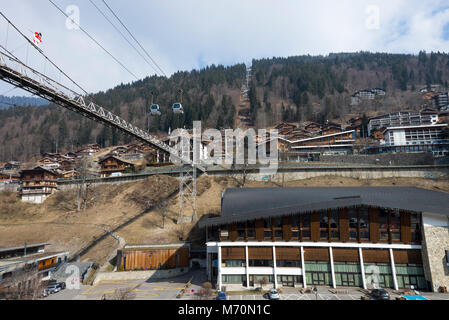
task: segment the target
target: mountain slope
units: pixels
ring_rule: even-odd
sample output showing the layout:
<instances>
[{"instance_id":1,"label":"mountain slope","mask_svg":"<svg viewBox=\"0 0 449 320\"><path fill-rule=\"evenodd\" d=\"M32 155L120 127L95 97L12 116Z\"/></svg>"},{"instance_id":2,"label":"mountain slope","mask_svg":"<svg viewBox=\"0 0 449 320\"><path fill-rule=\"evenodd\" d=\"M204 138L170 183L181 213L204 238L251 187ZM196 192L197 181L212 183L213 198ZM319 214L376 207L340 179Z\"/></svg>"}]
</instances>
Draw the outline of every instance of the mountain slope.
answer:
<instances>
[{"instance_id":1,"label":"mountain slope","mask_svg":"<svg viewBox=\"0 0 449 320\"><path fill-rule=\"evenodd\" d=\"M437 83L446 91L449 75L449 55L444 53L409 55L360 52L362 53L331 54L327 56L303 56L252 60L252 77L250 82L245 114L254 127L266 127L282 120L297 122L311 120L320 122L332 120L344 123L350 118L365 114L370 116L402 109L417 109L427 102L419 93L419 89ZM235 126L241 103L241 91L246 85L246 67L243 63L228 67L213 65L204 69L176 73L169 78L159 77L146 78L129 84L123 84L112 89L92 95L88 98L143 129L149 126L144 110L151 105L151 92L155 92L154 103L161 105L162 117L151 117L150 130L154 133L163 132L180 127L191 127L194 120L201 120L203 127L230 128ZM16 159L24 160L44 152L72 150L81 145L97 142L104 146L116 145L130 142L130 138L102 125L54 105L38 107L19 107L0 110L0 161ZM351 106L351 96L355 91L376 87L386 89L388 95L383 99L364 102L357 106ZM171 105L181 99L179 89L183 89L182 102L185 111L184 115L174 115L171 111Z\"/></svg>"}]
</instances>

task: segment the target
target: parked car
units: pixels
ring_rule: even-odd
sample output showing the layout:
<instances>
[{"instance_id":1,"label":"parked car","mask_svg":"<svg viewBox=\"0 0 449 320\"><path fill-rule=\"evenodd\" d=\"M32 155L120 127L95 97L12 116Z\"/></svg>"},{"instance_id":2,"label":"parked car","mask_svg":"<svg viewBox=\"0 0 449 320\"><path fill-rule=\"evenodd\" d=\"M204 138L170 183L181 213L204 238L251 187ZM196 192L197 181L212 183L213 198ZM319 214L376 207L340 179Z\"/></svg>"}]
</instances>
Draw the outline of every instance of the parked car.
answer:
<instances>
[{"instance_id":1,"label":"parked car","mask_svg":"<svg viewBox=\"0 0 449 320\"><path fill-rule=\"evenodd\" d=\"M227 296L225 292L220 291L217 296L216 299L217 300L227 300Z\"/></svg>"},{"instance_id":2,"label":"parked car","mask_svg":"<svg viewBox=\"0 0 449 320\"><path fill-rule=\"evenodd\" d=\"M56 287L57 285L59 289L62 290L66 288L66 283L64 282L58 282L60 283L56 283Z\"/></svg>"},{"instance_id":3,"label":"parked car","mask_svg":"<svg viewBox=\"0 0 449 320\"><path fill-rule=\"evenodd\" d=\"M61 289L57 284L53 284L53 285L48 286L46 290L47 290L49 294L51 294L59 292Z\"/></svg>"},{"instance_id":4,"label":"parked car","mask_svg":"<svg viewBox=\"0 0 449 320\"><path fill-rule=\"evenodd\" d=\"M280 295L279 293L276 289L272 289L268 292L268 296L270 300L278 300L280 299Z\"/></svg>"},{"instance_id":5,"label":"parked car","mask_svg":"<svg viewBox=\"0 0 449 320\"><path fill-rule=\"evenodd\" d=\"M371 295L374 299L379 300L390 300L390 294L384 289L375 289L371 291Z\"/></svg>"}]
</instances>

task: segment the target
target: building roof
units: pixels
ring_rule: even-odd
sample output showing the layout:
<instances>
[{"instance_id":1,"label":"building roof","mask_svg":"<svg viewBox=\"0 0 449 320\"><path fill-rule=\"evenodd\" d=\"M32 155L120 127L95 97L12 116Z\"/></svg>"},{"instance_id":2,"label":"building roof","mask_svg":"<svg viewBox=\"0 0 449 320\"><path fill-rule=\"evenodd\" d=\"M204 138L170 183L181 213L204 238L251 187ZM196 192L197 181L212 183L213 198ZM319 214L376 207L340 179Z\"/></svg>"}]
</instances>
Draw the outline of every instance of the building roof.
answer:
<instances>
[{"instance_id":1,"label":"building roof","mask_svg":"<svg viewBox=\"0 0 449 320\"><path fill-rule=\"evenodd\" d=\"M106 160L110 158L116 159L117 160L123 163L134 166L134 163L127 161L117 156L113 155L109 155L111 154L107 155L103 158L98 161L98 163L102 163Z\"/></svg>"},{"instance_id":2,"label":"building roof","mask_svg":"<svg viewBox=\"0 0 449 320\"><path fill-rule=\"evenodd\" d=\"M297 187L295 188L263 188L227 189L223 197L221 216L204 220L199 223L200 227L271 217L309 212L330 209L334 209L364 205L420 212L434 213L449 216L449 195L445 193L411 187Z\"/></svg>"},{"instance_id":3,"label":"building roof","mask_svg":"<svg viewBox=\"0 0 449 320\"><path fill-rule=\"evenodd\" d=\"M25 248L25 245L22 245L13 247L5 248L0 248L0 252L12 251L16 250L20 250ZM27 249L32 248L44 246L52 244L48 242L44 242L42 243L25 244Z\"/></svg>"},{"instance_id":4,"label":"building roof","mask_svg":"<svg viewBox=\"0 0 449 320\"><path fill-rule=\"evenodd\" d=\"M188 242L184 242L180 243L176 243L158 244L145 244L137 245L139 244L133 245L125 245L122 250L123 251L136 250L142 249L140 250L151 249L156 249L160 250L165 249L189 248L190 248L190 243Z\"/></svg>"},{"instance_id":5,"label":"building roof","mask_svg":"<svg viewBox=\"0 0 449 320\"><path fill-rule=\"evenodd\" d=\"M388 131L397 130L410 129L429 128L446 127L449 125L444 123L442 124L434 124L418 125L406 126L392 127L388 127L383 130L382 133L384 133Z\"/></svg>"}]
</instances>

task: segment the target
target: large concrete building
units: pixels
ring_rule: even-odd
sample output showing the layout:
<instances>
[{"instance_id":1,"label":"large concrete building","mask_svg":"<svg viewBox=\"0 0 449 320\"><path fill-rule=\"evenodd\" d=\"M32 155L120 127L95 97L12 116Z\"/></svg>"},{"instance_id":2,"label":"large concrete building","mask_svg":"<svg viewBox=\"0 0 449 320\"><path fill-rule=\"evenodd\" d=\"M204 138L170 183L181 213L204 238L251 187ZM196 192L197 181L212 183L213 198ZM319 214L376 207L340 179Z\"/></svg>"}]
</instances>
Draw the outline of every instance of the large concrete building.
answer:
<instances>
[{"instance_id":1,"label":"large concrete building","mask_svg":"<svg viewBox=\"0 0 449 320\"><path fill-rule=\"evenodd\" d=\"M377 287L399 289L409 288L436 291L441 287L449 287L449 219L449 196L445 193L406 187L343 187L339 188L274 188L228 189L223 196L221 216L201 220L200 227L206 228L208 278L217 283L218 288L236 289L256 287L266 281L270 287L325 285L334 287L357 286L365 288Z\"/></svg>"},{"instance_id":2,"label":"large concrete building","mask_svg":"<svg viewBox=\"0 0 449 320\"><path fill-rule=\"evenodd\" d=\"M44 247L51 243L36 243L34 244L28 244L6 248L0 248L0 286L3 281L13 276L17 272L31 266L42 276L42 280L48 280L59 265L67 260L70 252L46 252Z\"/></svg>"},{"instance_id":3,"label":"large concrete building","mask_svg":"<svg viewBox=\"0 0 449 320\"><path fill-rule=\"evenodd\" d=\"M438 116L438 112L433 110L423 110L421 111L404 111L396 112L371 118L368 124L368 135L370 136L377 130L381 130L385 128L392 127L410 126L423 125L433 125L437 124L439 120Z\"/></svg>"},{"instance_id":4,"label":"large concrete building","mask_svg":"<svg viewBox=\"0 0 449 320\"><path fill-rule=\"evenodd\" d=\"M431 125L418 125L412 126L390 127L386 128L383 132L386 141L380 146L389 152L404 152L408 153L421 152L432 152L434 156L445 156L449 155L449 140L442 138L443 129L447 128L448 124L435 124Z\"/></svg>"}]
</instances>

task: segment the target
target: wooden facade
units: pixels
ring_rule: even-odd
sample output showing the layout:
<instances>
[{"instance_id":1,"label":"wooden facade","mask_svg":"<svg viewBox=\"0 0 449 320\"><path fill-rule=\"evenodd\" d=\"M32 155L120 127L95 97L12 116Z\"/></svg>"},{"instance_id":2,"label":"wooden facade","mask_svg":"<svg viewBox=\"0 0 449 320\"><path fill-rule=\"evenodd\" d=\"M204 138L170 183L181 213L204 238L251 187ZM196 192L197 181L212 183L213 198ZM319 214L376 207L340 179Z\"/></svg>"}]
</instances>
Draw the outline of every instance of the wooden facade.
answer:
<instances>
[{"instance_id":1,"label":"wooden facade","mask_svg":"<svg viewBox=\"0 0 449 320\"><path fill-rule=\"evenodd\" d=\"M147 270L156 270L189 267L190 251L189 247L182 247L178 248L168 247L156 247L154 248L136 248L119 250L117 256L118 266L117 264L118 270L126 271Z\"/></svg>"},{"instance_id":2,"label":"wooden facade","mask_svg":"<svg viewBox=\"0 0 449 320\"><path fill-rule=\"evenodd\" d=\"M312 242L375 243L387 243L420 244L419 240L412 241L411 218L411 212L403 211L399 211L400 220L396 221L392 221L393 210L382 210L376 207L359 207L351 209L352 214L356 216L351 219L358 219L355 229L350 227L350 215L349 208L343 208L333 211L318 211L300 215L300 221L304 221L306 216L310 218L310 225L302 224L299 229L291 224L296 215L287 215L277 218L282 224L278 226L275 225L276 218L258 219L251 222L235 223L224 225L219 228L219 241L256 241L260 242L265 241L283 241L287 242L294 241ZM330 213L339 215L338 216L336 225L331 227L329 223L323 228L323 213L326 218ZM364 227L361 215L362 209L367 215L369 220ZM379 220L381 215L382 221L388 221L381 226L388 229L381 229ZM388 239L384 238L381 240L381 233L388 233ZM357 234L356 238L349 237L351 232ZM310 235L304 232L310 230ZM324 230L326 237L322 238ZM269 225L268 229L265 225ZM223 233L220 231L228 231ZM366 237L361 235L366 234ZM224 234L228 236L222 236Z\"/></svg>"},{"instance_id":3,"label":"wooden facade","mask_svg":"<svg viewBox=\"0 0 449 320\"><path fill-rule=\"evenodd\" d=\"M121 173L125 173L127 169L128 170L135 170L135 166L134 164L118 158L118 157L113 156L109 156L99 161L99 163L101 167L101 175L105 177L105 176L109 176L110 174L119 172Z\"/></svg>"},{"instance_id":4,"label":"wooden facade","mask_svg":"<svg viewBox=\"0 0 449 320\"><path fill-rule=\"evenodd\" d=\"M57 257L54 257L50 258L39 261L38 266L38 270L40 271L49 269L55 267L57 263Z\"/></svg>"}]
</instances>

